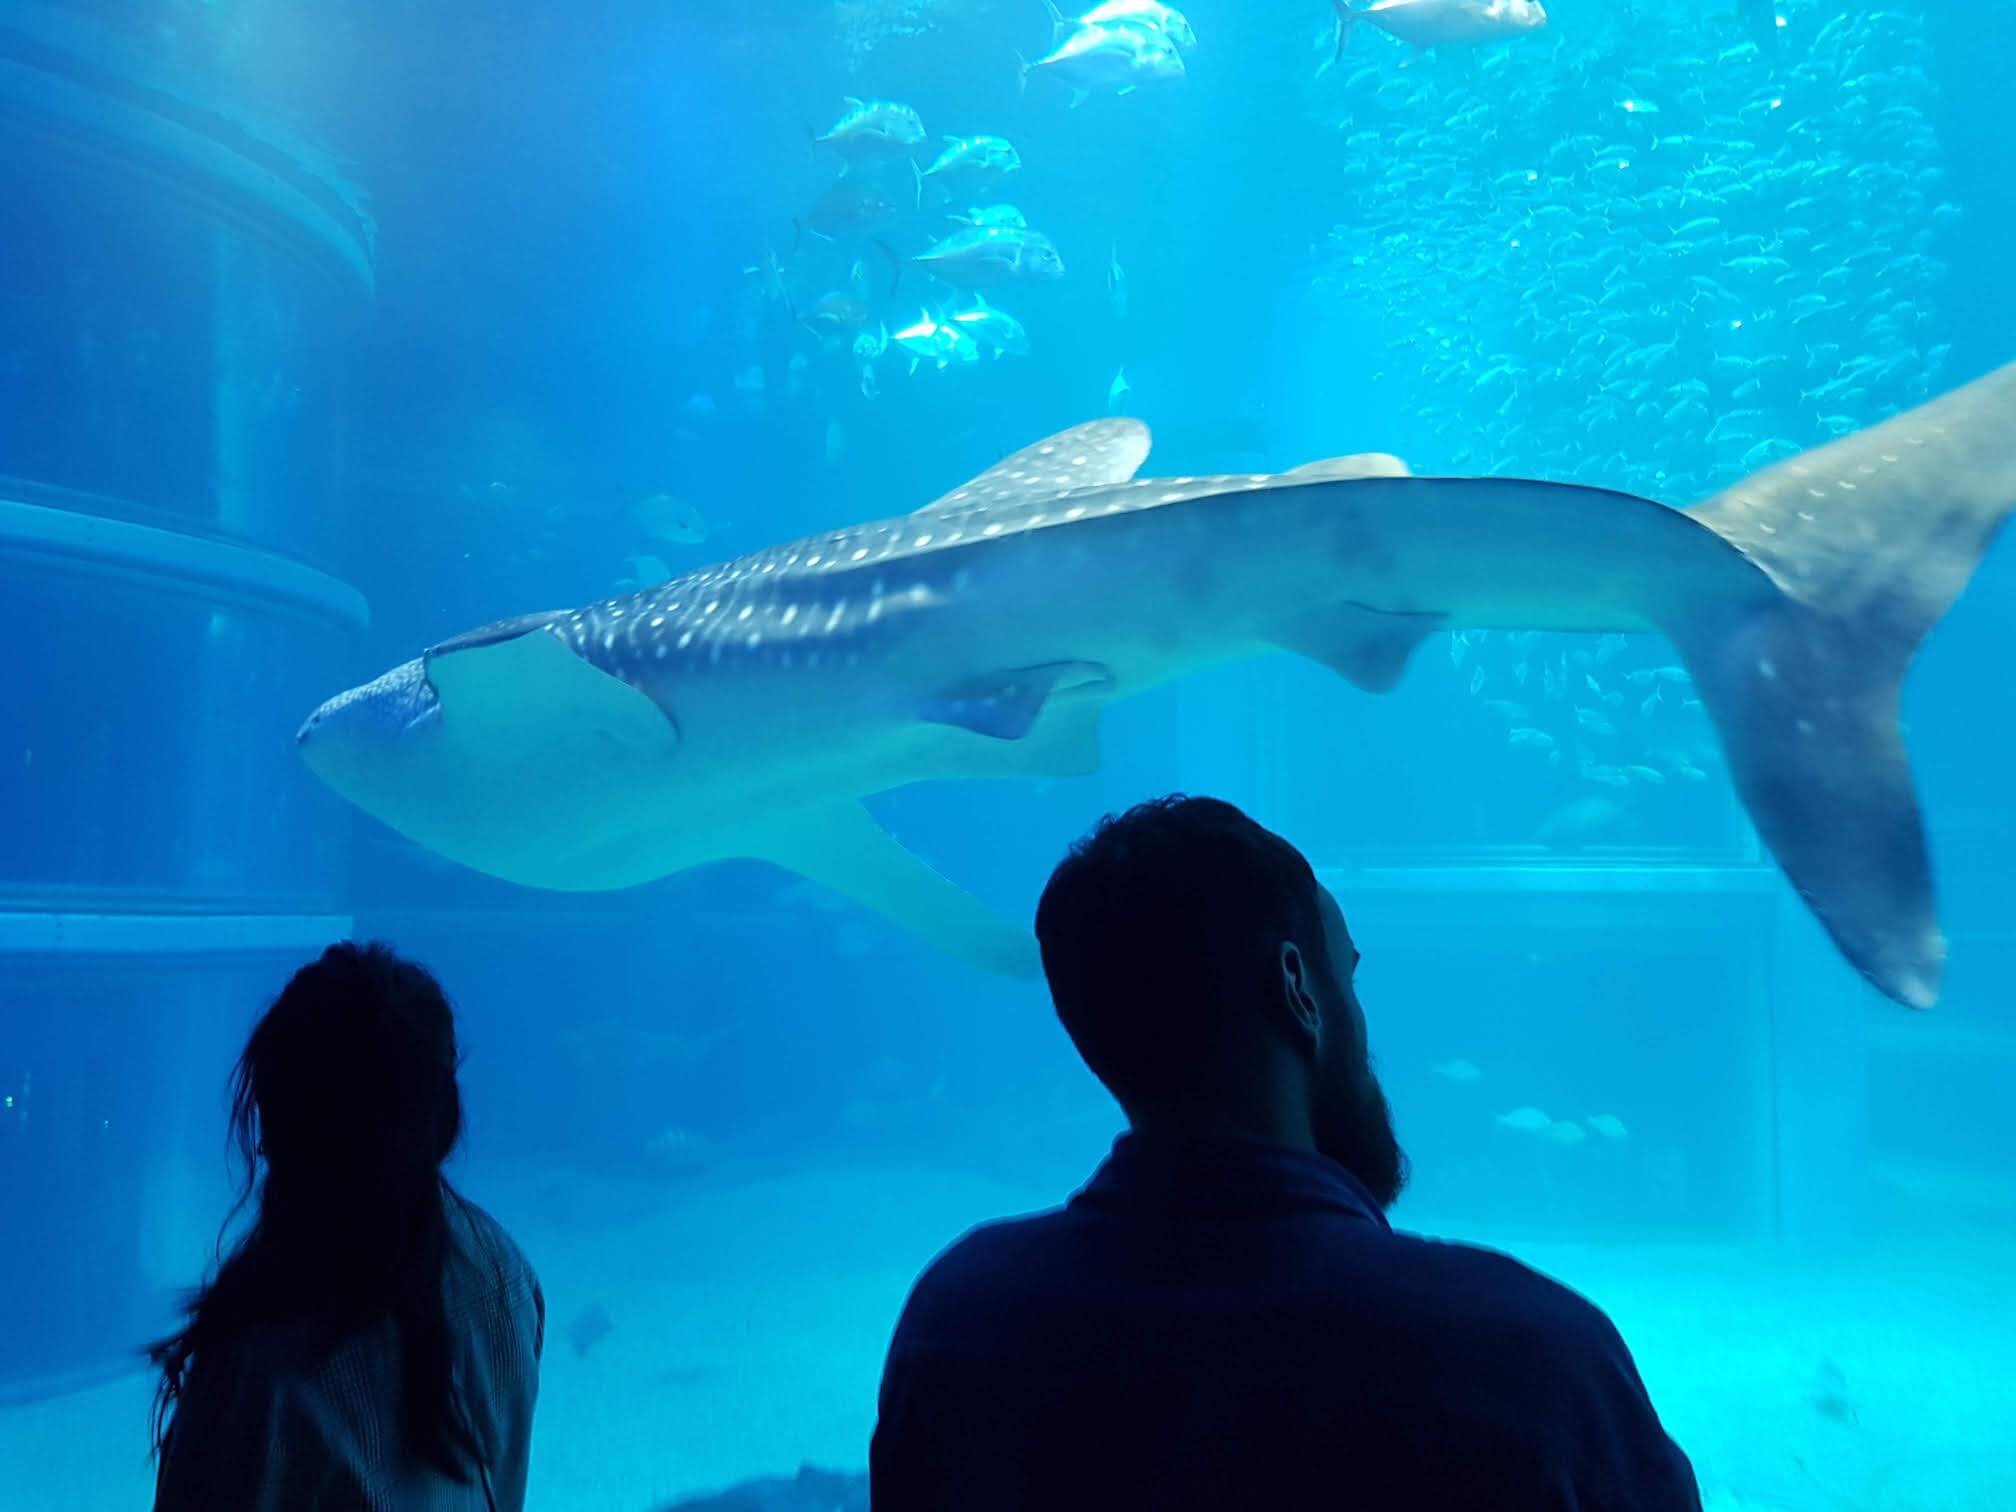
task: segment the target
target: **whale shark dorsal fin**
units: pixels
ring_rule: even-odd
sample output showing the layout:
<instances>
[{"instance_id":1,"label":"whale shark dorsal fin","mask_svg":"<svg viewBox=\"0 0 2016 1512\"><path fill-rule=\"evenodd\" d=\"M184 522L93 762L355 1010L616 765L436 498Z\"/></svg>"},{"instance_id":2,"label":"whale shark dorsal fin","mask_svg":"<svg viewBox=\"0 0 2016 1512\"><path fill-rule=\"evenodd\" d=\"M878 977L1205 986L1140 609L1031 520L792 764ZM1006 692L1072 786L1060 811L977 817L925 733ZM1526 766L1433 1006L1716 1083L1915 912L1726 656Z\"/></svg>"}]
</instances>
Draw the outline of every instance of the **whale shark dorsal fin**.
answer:
<instances>
[{"instance_id":1,"label":"whale shark dorsal fin","mask_svg":"<svg viewBox=\"0 0 2016 1512\"><path fill-rule=\"evenodd\" d=\"M1385 693L1397 685L1413 652L1427 636L1446 623L1446 616L1435 613L1391 613L1348 602L1286 624L1267 636L1273 644L1315 660L1334 670L1365 692Z\"/></svg>"},{"instance_id":2,"label":"whale shark dorsal fin","mask_svg":"<svg viewBox=\"0 0 2016 1512\"><path fill-rule=\"evenodd\" d=\"M1412 477L1406 462L1389 454L1370 453L1345 456L1309 462L1278 475L1281 481L1345 481L1366 478Z\"/></svg>"},{"instance_id":3,"label":"whale shark dorsal fin","mask_svg":"<svg viewBox=\"0 0 2016 1512\"><path fill-rule=\"evenodd\" d=\"M1074 489L1115 485L1131 480L1149 455L1151 439L1147 425L1133 419L1107 419L1081 424L1011 454L969 482L916 511L918 515L944 509L1009 504L1054 496Z\"/></svg>"},{"instance_id":4,"label":"whale shark dorsal fin","mask_svg":"<svg viewBox=\"0 0 2016 1512\"><path fill-rule=\"evenodd\" d=\"M648 760L671 757L681 738L675 722L643 693L587 663L551 631L541 627L505 640L465 645L454 642L427 653L424 669L440 703L444 728L458 740L480 741L497 757L499 741L528 749L537 747L544 763L565 763L567 751L586 742Z\"/></svg>"},{"instance_id":5,"label":"whale shark dorsal fin","mask_svg":"<svg viewBox=\"0 0 2016 1512\"><path fill-rule=\"evenodd\" d=\"M904 847L856 801L799 811L748 836L742 853L779 865L881 913L949 955L995 974L1026 978L1036 976L1040 964L1032 932L1007 921Z\"/></svg>"}]
</instances>

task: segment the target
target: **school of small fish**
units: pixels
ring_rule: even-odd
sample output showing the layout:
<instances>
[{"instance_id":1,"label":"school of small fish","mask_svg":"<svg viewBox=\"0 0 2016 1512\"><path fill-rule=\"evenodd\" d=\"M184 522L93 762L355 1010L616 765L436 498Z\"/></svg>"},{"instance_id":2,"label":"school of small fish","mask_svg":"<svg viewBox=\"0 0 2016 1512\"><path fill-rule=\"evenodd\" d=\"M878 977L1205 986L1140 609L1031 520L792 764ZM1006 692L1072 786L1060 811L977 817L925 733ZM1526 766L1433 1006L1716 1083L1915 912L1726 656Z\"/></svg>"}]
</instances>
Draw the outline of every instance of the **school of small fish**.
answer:
<instances>
[{"instance_id":1,"label":"school of small fish","mask_svg":"<svg viewBox=\"0 0 2016 1512\"><path fill-rule=\"evenodd\" d=\"M1586 1142L1592 1133L1604 1141L1621 1142L1629 1138L1627 1127L1614 1114L1590 1114L1579 1120L1555 1119L1537 1107L1523 1106L1495 1116L1495 1123L1512 1132L1532 1135L1558 1144L1571 1145Z\"/></svg>"},{"instance_id":2,"label":"school of small fish","mask_svg":"<svg viewBox=\"0 0 2016 1512\"><path fill-rule=\"evenodd\" d=\"M1384 361L1372 376L1423 396L1407 455L1439 471L1541 475L1681 501L1701 497L1772 460L1887 417L1936 391L1949 348L1928 338L1941 241L1961 212L1943 198L1924 23L1906 12L1802 0L1729 12L1602 8L1551 19L1538 0L1332 0L1331 26L1317 40L1311 110L1334 131L1338 190L1353 209L1317 250L1315 282L1385 318ZM839 164L835 181L798 215L792 254L748 269L873 400L896 378L919 380L1029 353L1032 332L1013 311L1018 293L1071 275L1063 250L1001 194L1026 171L1015 144L992 132L932 138L917 110L893 99L852 99L813 141ZM1447 635L1449 665L1482 739L1505 746L1539 786L1530 839L1547 848L1578 849L1698 832L1720 796L1718 743L1684 672L1656 639L1459 629ZM1069 105L1180 80L1198 37L1185 14L1157 0L1104 0L1070 18L1047 0L1050 43L1021 62L1022 85ZM1130 281L1114 241L1103 273L1112 317L1129 317ZM1106 385L1107 412L1126 412L1135 397L1124 365ZM753 366L734 378L744 404L766 402L766 374ZM781 386L794 392L809 359L799 352ZM845 454L845 433L828 426L828 460Z\"/></svg>"},{"instance_id":3,"label":"school of small fish","mask_svg":"<svg viewBox=\"0 0 2016 1512\"><path fill-rule=\"evenodd\" d=\"M1316 42L1329 62L1315 92L1343 148L1342 175L1354 212L1330 233L1321 280L1388 321L1380 378L1422 395L1420 435L1399 449L1433 471L1536 475L1691 502L1772 461L1889 417L1938 390L1949 348L1930 336L1941 243L1961 214L1944 198L1925 23L1912 11L1789 0L1767 10L1764 31L1722 8L1599 7L1576 12L1574 27L1544 24L1536 6L1445 0L1380 0ZM1665 815L1671 833L1697 832L1718 749L1686 677L1657 639L1456 632L1447 638L1449 675L1469 695L1480 736L1511 748L1559 804L1537 834L1543 844L1650 839L1645 821ZM1454 47L1486 27L1495 14L1504 45Z\"/></svg>"},{"instance_id":4,"label":"school of small fish","mask_svg":"<svg viewBox=\"0 0 2016 1512\"><path fill-rule=\"evenodd\" d=\"M1557 1144L1572 1145L1583 1143L1593 1135L1600 1141L1623 1143L1631 1134L1622 1119L1612 1113L1590 1113L1576 1119L1557 1119L1535 1106L1523 1105L1493 1116L1494 1124L1513 1133L1536 1136ZM1459 1084L1473 1084L1484 1080L1483 1070L1470 1060L1458 1058L1437 1062L1429 1068L1435 1075Z\"/></svg>"}]
</instances>

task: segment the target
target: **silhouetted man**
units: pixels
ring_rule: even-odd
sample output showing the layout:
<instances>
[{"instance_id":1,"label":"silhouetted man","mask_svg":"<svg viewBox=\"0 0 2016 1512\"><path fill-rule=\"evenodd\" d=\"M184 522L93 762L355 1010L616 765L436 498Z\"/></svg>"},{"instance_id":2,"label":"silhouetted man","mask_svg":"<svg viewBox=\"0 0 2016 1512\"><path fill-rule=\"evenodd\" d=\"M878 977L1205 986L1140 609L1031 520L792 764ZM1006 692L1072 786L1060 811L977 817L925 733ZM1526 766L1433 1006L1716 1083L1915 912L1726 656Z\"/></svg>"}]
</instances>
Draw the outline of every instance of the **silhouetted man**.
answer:
<instances>
[{"instance_id":1,"label":"silhouetted man","mask_svg":"<svg viewBox=\"0 0 2016 1512\"><path fill-rule=\"evenodd\" d=\"M976 1229L932 1263L910 1296L888 1356L870 1465L875 1512L1402 1509L1412 1512L1696 1512L1700 1503L1688 1461L1663 1431L1624 1343L1605 1317L1578 1295L1495 1252L1393 1232L1384 1217L1407 1173L1371 1063L1353 980L1359 956L1340 911L1298 851L1224 802L1173 797L1107 820L1057 867L1039 904L1035 927L1057 1013L1085 1061L1119 1101L1131 1127L1089 1183L1062 1210Z\"/></svg>"}]
</instances>

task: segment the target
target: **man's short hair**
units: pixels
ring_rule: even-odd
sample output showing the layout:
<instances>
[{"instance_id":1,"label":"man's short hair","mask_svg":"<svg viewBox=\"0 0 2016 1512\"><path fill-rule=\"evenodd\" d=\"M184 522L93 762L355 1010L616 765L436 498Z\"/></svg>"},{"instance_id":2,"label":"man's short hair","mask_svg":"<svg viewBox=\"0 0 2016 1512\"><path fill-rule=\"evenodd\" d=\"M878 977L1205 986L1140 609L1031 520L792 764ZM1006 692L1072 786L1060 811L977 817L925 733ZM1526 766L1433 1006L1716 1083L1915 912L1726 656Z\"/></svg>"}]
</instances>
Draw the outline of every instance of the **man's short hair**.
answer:
<instances>
[{"instance_id":1,"label":"man's short hair","mask_svg":"<svg viewBox=\"0 0 2016 1512\"><path fill-rule=\"evenodd\" d=\"M1056 1013L1089 1067L1123 1104L1153 1100L1195 1084L1201 1071L1242 1028L1240 1016L1257 1010L1258 995L1278 991L1279 946L1292 939L1319 971L1329 967L1316 875L1299 850L1223 800L1171 794L1106 818L1072 848L1050 877L1037 908L1035 928Z\"/></svg>"}]
</instances>

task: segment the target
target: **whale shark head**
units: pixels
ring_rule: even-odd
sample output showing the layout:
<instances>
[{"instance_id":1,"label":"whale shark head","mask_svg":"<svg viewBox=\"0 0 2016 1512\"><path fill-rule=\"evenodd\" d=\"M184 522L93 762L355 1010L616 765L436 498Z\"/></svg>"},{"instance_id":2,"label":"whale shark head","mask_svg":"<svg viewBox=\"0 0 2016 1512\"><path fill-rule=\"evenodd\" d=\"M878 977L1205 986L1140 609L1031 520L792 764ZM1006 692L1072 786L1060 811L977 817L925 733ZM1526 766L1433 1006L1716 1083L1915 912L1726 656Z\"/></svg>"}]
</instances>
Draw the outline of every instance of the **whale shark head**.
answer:
<instances>
[{"instance_id":1,"label":"whale shark head","mask_svg":"<svg viewBox=\"0 0 2016 1512\"><path fill-rule=\"evenodd\" d=\"M672 774L679 741L676 725L641 692L593 668L539 624L510 622L450 642L325 702L301 725L296 742L308 768L357 807L430 850L485 872L529 885L568 888L643 864L607 851L633 824L639 808Z\"/></svg>"},{"instance_id":2,"label":"whale shark head","mask_svg":"<svg viewBox=\"0 0 2016 1512\"><path fill-rule=\"evenodd\" d=\"M331 697L306 718L296 734L297 747L311 771L349 801L410 836L425 826L424 812L449 778L466 783L470 773L450 770L453 762L445 762L441 700L427 675L424 657L400 664L374 680Z\"/></svg>"}]
</instances>

